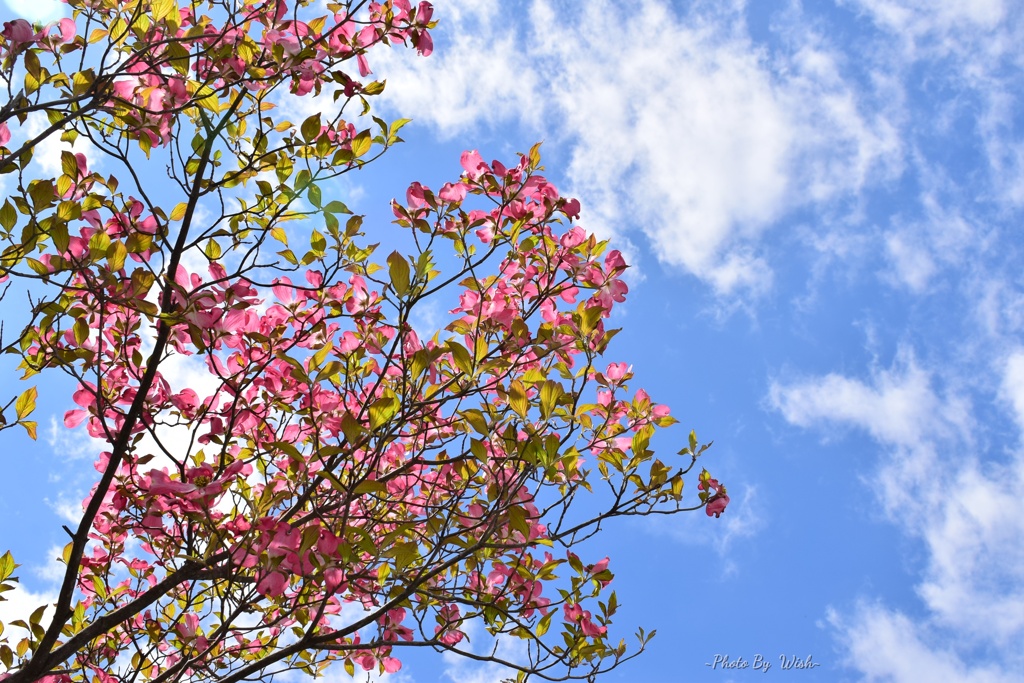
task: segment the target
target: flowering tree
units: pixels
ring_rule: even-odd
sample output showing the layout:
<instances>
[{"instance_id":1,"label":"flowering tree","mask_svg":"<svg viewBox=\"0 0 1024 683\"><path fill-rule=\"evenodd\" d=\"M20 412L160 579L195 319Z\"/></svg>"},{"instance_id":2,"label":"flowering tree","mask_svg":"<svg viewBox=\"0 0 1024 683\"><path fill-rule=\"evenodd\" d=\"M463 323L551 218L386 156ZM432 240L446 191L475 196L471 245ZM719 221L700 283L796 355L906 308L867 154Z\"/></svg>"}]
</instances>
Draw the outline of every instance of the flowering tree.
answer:
<instances>
[{"instance_id":1,"label":"flowering tree","mask_svg":"<svg viewBox=\"0 0 1024 683\"><path fill-rule=\"evenodd\" d=\"M85 427L97 445L96 481L61 558L66 567L56 603L0 630L0 657L7 681L240 681L294 669L315 675L335 661L349 671L397 671L403 648L426 647L505 664L525 677L590 677L636 655L650 638L641 628L634 653L607 633L617 605L608 558L586 563L572 549L613 517L699 509L718 517L729 501L725 490L703 470L696 506L682 507L684 477L704 450L692 432L680 466L656 459L649 445L656 429L674 423L667 407L628 387L629 366L599 361L614 333L605 321L626 292L623 257L574 223L581 208L542 177L538 147L506 166L465 152L461 174L435 191L415 182L391 209L409 247L377 260L362 231L363 219L321 191L324 181L361 167L398 142L403 122L370 117L370 101L385 85L370 79L369 51L395 43L431 53L432 7L403 0L331 3L326 16L309 0L227 0L179 6L172 0L67 0L72 16L46 27L5 21L0 42L8 101L0 110L0 171L16 189L0 208L0 282L26 282L32 303L19 335L0 346L19 357L25 380L57 370L78 383L64 424ZM521 662L472 650L464 636L470 622L527 644ZM36 386L6 398L0 430L20 425L35 439ZM60 175L45 177L33 155L42 141L57 135L85 151L61 153ZM290 98L320 96L326 109L294 124L272 113ZM447 302L448 324L431 335L412 325L419 310L435 301ZM0 592L13 588L15 565L9 552L0 557ZM174 369L184 364L205 377L188 387ZM167 170L163 180L144 170L142 156ZM28 126L28 116L45 116L45 126ZM94 166L118 168L104 178Z\"/></svg>"}]
</instances>

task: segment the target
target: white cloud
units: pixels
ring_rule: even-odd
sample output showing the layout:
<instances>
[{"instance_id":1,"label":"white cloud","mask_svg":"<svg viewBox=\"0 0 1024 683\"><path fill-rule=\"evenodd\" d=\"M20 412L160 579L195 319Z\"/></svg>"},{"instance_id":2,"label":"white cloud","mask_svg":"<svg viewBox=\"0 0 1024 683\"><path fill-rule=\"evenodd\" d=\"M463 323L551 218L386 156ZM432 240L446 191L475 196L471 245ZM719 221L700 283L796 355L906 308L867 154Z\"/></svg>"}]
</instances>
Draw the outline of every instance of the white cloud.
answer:
<instances>
[{"instance_id":1,"label":"white cloud","mask_svg":"<svg viewBox=\"0 0 1024 683\"><path fill-rule=\"evenodd\" d=\"M426 60L409 49L376 50L369 59L377 77L385 77L388 84L382 99L386 106L406 117L435 126L445 138L483 123L494 125L512 119L521 119L537 124L544 104L538 100L542 85L520 38L513 29L493 20L499 8L498 3L464 0L445 4L436 16L442 21L436 51Z\"/></svg>"},{"instance_id":2,"label":"white cloud","mask_svg":"<svg viewBox=\"0 0 1024 683\"><path fill-rule=\"evenodd\" d=\"M72 143L61 141L59 132L54 132L34 147L33 154L33 164L41 170L43 176L55 177L61 175L61 152L68 151L85 154L88 161L90 171L96 171L102 168L103 155L86 137L80 136ZM26 138L31 138L40 134L50 126L44 114L40 113L31 113L24 125L24 133Z\"/></svg>"},{"instance_id":3,"label":"white cloud","mask_svg":"<svg viewBox=\"0 0 1024 683\"><path fill-rule=\"evenodd\" d=\"M847 649L845 663L863 674L863 681L883 683L918 683L923 680L941 683L1019 683L1022 678L995 663L969 664L945 646L941 635L937 636L907 616L878 605L861 604L851 616L843 616L833 610L829 612L828 621L840 636Z\"/></svg>"},{"instance_id":4,"label":"white cloud","mask_svg":"<svg viewBox=\"0 0 1024 683\"><path fill-rule=\"evenodd\" d=\"M33 22L50 22L65 16L65 6L57 0L5 0L5 4L14 16L9 18L21 17Z\"/></svg>"},{"instance_id":5,"label":"white cloud","mask_svg":"<svg viewBox=\"0 0 1024 683\"><path fill-rule=\"evenodd\" d=\"M973 422L968 400L954 394L939 394L932 373L923 369L906 353L892 369L873 372L867 381L836 374L772 383L768 401L792 424L805 427L846 425L868 431L887 456L871 479L891 521L912 537L920 539L926 552L917 591L926 615L914 621L885 605L860 606L850 616L833 612L829 618L848 654L848 663L871 681L1011 681L1024 662L1015 645L1024 633L1024 453L1016 452L1007 463L1002 456L981 451L968 434ZM1003 369L1003 396L1016 412L1020 429L1024 435L1024 351L1011 356Z\"/></svg>"},{"instance_id":6,"label":"white cloud","mask_svg":"<svg viewBox=\"0 0 1024 683\"><path fill-rule=\"evenodd\" d=\"M846 4L871 20L885 33L883 39L877 43L876 60L887 69L906 77L913 66L921 64L929 65L927 83L934 96L941 88L949 88L954 95L927 102L928 114L935 117L933 132L941 132L945 123L958 113L970 118L980 139L979 148L987 157L991 187L985 189L1001 201L1017 207L1024 203L1024 142L1017 123L1021 82L1021 67L1024 63L1024 17L1017 6L1004 0L980 0L969 2L954 0L849 0ZM929 127L917 125L914 133L929 132Z\"/></svg>"},{"instance_id":7,"label":"white cloud","mask_svg":"<svg viewBox=\"0 0 1024 683\"><path fill-rule=\"evenodd\" d=\"M922 293L926 290L930 280L936 273L937 267L930 254L912 234L899 233L888 236L885 241L886 249L898 280L912 291L916 293Z\"/></svg>"},{"instance_id":8,"label":"white cloud","mask_svg":"<svg viewBox=\"0 0 1024 683\"><path fill-rule=\"evenodd\" d=\"M934 279L943 271L960 266L974 255L986 248L986 241L978 228L964 216L960 207L946 205L954 201L955 193L952 182L944 178L937 178L938 172L921 169L922 181L932 185L919 197L923 215L920 220L905 224L897 220L894 228L884 240L892 271L886 277L918 294L927 293Z\"/></svg>"},{"instance_id":9,"label":"white cloud","mask_svg":"<svg viewBox=\"0 0 1024 683\"><path fill-rule=\"evenodd\" d=\"M767 289L772 283L772 265L758 249L758 239L790 209L856 193L881 166L885 178L899 167L901 150L895 130L884 111L866 116L859 92L844 78L842 60L803 25L791 27L789 51L773 59L750 41L741 11L721 5L701 6L681 16L664 3L649 0L627 8L605 1L570 7L536 0L530 7L528 28L457 10L448 22L434 56L421 62L400 54L387 56L381 70L395 87L388 103L395 111L431 123L445 136L486 124L521 123L570 148L569 190L584 201L584 224L600 234L621 237L638 228L647 235L662 263L697 276L721 292Z\"/></svg>"},{"instance_id":10,"label":"white cloud","mask_svg":"<svg viewBox=\"0 0 1024 683\"><path fill-rule=\"evenodd\" d=\"M37 593L29 590L20 584L16 584L16 589L3 593L4 601L0 601L0 621L5 627L3 637L15 644L25 635L21 629L10 625L13 620L22 620L28 622L30 615L41 606L48 605L40 623L48 624L53 612L52 604L56 602L57 594L48 592ZM0 673L6 672L6 667L0 662ZM16 571L16 576L24 572L24 566Z\"/></svg>"},{"instance_id":11,"label":"white cloud","mask_svg":"<svg viewBox=\"0 0 1024 683\"><path fill-rule=\"evenodd\" d=\"M1004 0L974 0L967 2L956 0L853 0L845 3L859 8L873 18L877 24L910 43L927 39L934 42L932 47L947 50L957 49L957 43L972 39L978 32L994 30L1006 18L1006 6Z\"/></svg>"},{"instance_id":12,"label":"white cloud","mask_svg":"<svg viewBox=\"0 0 1024 683\"><path fill-rule=\"evenodd\" d=\"M740 570L731 551L734 542L755 536L766 526L765 509L756 486L729 487L729 479L722 477L722 482L727 488L730 498L727 510L717 519L708 519L703 510L669 517L656 517L639 520L645 529L660 535L665 535L681 543L712 547L723 563L722 576L727 578L737 575Z\"/></svg>"},{"instance_id":13,"label":"white cloud","mask_svg":"<svg viewBox=\"0 0 1024 683\"><path fill-rule=\"evenodd\" d=\"M824 423L832 425L848 425L866 429L877 441L904 448L913 448L925 442L936 428L948 434L950 425L965 425L964 407L958 400L943 404L931 388L931 376L918 366L913 357L905 352L896 367L890 370L878 370L873 375L871 384L835 373L817 377L809 377L789 382L772 381L768 398L772 407L782 413L786 420L795 425L809 427Z\"/></svg>"},{"instance_id":14,"label":"white cloud","mask_svg":"<svg viewBox=\"0 0 1024 683\"><path fill-rule=\"evenodd\" d=\"M467 638L458 646L480 656L493 656L505 661L518 662L526 662L528 658L527 641L506 635L495 637L489 635L480 620L472 620L464 623L462 630L466 633ZM446 650L442 655L445 665L445 676L456 683L499 683L510 678L514 680L516 676L516 671L495 662L479 662Z\"/></svg>"},{"instance_id":15,"label":"white cloud","mask_svg":"<svg viewBox=\"0 0 1024 683\"><path fill-rule=\"evenodd\" d=\"M1002 389L1003 397L1010 403L1015 412L1017 424L1022 432L1024 432L1024 350L1011 354L1006 363Z\"/></svg>"}]
</instances>

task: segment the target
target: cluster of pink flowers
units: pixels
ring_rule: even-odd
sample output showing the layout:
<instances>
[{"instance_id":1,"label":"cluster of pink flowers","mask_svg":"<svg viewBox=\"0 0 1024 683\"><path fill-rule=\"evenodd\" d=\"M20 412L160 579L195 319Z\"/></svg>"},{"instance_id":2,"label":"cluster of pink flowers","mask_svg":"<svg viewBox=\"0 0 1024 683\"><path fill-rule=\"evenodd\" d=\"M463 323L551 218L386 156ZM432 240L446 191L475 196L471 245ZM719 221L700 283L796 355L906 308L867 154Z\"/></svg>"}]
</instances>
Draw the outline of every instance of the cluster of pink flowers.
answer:
<instances>
[{"instance_id":1,"label":"cluster of pink flowers","mask_svg":"<svg viewBox=\"0 0 1024 683\"><path fill-rule=\"evenodd\" d=\"M217 547L207 550L272 608L265 617L277 632L291 624L298 605L321 599L329 607L317 617L325 630L346 602L380 610L377 639L361 643L359 632L343 636L352 647L341 656L365 669L399 670L394 648L414 639L411 609L386 606L392 573L418 570L420 543L439 518L463 543L485 543L489 551L457 578L434 577L426 584L432 598L414 609L434 611L436 642L450 647L463 640L464 601L494 602L523 620L560 613L577 639L604 640L607 616L594 617L579 592L556 602L544 590L553 566L568 561L597 593L609 584L608 557L585 568L571 552L566 560L535 556L532 548L551 541L550 530L528 481L532 469L561 484L580 480L583 470L569 460L528 467L518 445L559 436L584 421L550 403L544 416L536 411L553 382L523 379L567 373L581 355L592 365L605 334L604 322L626 291L622 254L604 251L580 226L558 224L579 212L578 202L561 197L554 186L535 172L536 161L525 155L511 168L469 152L462 158L463 175L436 194L421 184L410 185L404 205L392 205L398 224L506 251L492 276L463 280L446 339L422 340L407 323L388 321L387 312L399 299L394 282L374 278L369 268L329 281L324 270L306 269L302 285L283 275L261 286L213 261L204 275L179 265L160 282L124 267L108 278L109 260L90 255L89 244L98 233L112 243L155 233L155 222L133 198L106 219L91 211L66 251L45 261L51 270L74 270L73 306L89 331L49 334L41 328L30 353L44 359L87 348L100 379L81 382L64 422L70 428L87 421L90 434L114 443L143 389L142 330L155 315L142 304L159 283L168 353L202 356L217 388L204 395L153 371L133 433L183 423L210 455L188 455L170 467L145 466L152 455L130 450L122 457L95 524L80 588L89 601L101 601L86 576L107 576L119 562L125 566L121 590L137 596L178 563L181 547L200 530L215 533ZM586 373L599 387L578 443L599 458L633 449L631 436L670 423L669 411L640 389L627 396L632 367L612 362L603 370ZM489 416L473 446L471 469L446 450L469 431L468 420L448 403L462 404L467 386L502 417ZM201 619L191 614L174 623L175 643L166 647L165 668L210 644ZM716 488L707 512L720 514L729 500L715 480L701 479L701 491ZM266 638L235 632L237 649L266 647ZM123 564L132 538L146 552L145 562ZM79 160L79 185L93 182L83 159ZM96 465L104 472L112 461L113 448ZM471 201L490 202L490 210L464 206ZM140 264L151 256L148 248L133 255Z\"/></svg>"}]
</instances>

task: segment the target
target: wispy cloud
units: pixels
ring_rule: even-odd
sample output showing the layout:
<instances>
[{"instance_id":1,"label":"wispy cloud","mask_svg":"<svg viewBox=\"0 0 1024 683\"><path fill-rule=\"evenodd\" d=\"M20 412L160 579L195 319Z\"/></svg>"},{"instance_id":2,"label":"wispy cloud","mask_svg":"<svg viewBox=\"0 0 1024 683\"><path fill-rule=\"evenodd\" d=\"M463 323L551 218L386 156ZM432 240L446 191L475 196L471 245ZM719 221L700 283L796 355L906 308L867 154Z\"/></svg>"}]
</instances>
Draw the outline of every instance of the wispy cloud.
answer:
<instances>
[{"instance_id":1,"label":"wispy cloud","mask_svg":"<svg viewBox=\"0 0 1024 683\"><path fill-rule=\"evenodd\" d=\"M984 453L968 434L974 420L969 401L955 393L940 393L933 373L923 368L906 352L891 369L873 371L867 379L833 374L771 384L769 403L795 426L823 428L846 426L867 431L885 454L871 479L889 520L922 543L926 554L916 590L927 617L914 620L899 611L878 603L862 603L850 615L833 610L828 617L848 655L848 663L870 680L901 681L928 680L1009 681L1024 661L1014 644L1024 632L1024 453L1016 452L1007 463L1001 454ZM1024 353L1016 353L1005 363L1002 395L1017 413L1019 427L1024 434Z\"/></svg>"},{"instance_id":2,"label":"wispy cloud","mask_svg":"<svg viewBox=\"0 0 1024 683\"><path fill-rule=\"evenodd\" d=\"M731 503L719 519L709 519L702 510L692 513L686 513L670 517L658 517L645 519L641 523L646 531L666 536L681 544L705 546L713 549L722 562L721 578L730 578L740 575L743 569L735 560L734 545L755 536L767 526L766 508L756 486L746 484L728 488Z\"/></svg>"}]
</instances>

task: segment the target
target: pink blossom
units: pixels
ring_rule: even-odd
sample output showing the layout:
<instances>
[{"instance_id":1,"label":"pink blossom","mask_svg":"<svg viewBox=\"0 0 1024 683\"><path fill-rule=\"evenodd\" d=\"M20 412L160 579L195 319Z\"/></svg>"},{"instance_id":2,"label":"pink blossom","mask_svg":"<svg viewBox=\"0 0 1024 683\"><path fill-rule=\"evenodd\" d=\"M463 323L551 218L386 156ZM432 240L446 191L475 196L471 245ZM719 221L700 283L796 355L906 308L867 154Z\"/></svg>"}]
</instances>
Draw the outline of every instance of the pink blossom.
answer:
<instances>
[{"instance_id":1,"label":"pink blossom","mask_svg":"<svg viewBox=\"0 0 1024 683\"><path fill-rule=\"evenodd\" d=\"M4 22L4 28L0 33L9 41L11 50L16 50L23 45L33 42L39 39L40 35L35 33L27 20L18 18L10 22Z\"/></svg>"},{"instance_id":2,"label":"pink blossom","mask_svg":"<svg viewBox=\"0 0 1024 683\"><path fill-rule=\"evenodd\" d=\"M287 579L283 573L275 571L267 574L258 582L256 588L258 592L267 597L277 597L282 595L288 583Z\"/></svg>"},{"instance_id":3,"label":"pink blossom","mask_svg":"<svg viewBox=\"0 0 1024 683\"><path fill-rule=\"evenodd\" d=\"M562 208L564 214L571 219L575 219L579 218L581 207L580 202L576 199L567 200Z\"/></svg>"},{"instance_id":4,"label":"pink blossom","mask_svg":"<svg viewBox=\"0 0 1024 683\"><path fill-rule=\"evenodd\" d=\"M427 203L425 197L425 192L429 192L429 189L418 182L414 182L408 187L406 195L408 207L417 209L425 207Z\"/></svg>"},{"instance_id":5,"label":"pink blossom","mask_svg":"<svg viewBox=\"0 0 1024 683\"><path fill-rule=\"evenodd\" d=\"M620 303L625 301L625 295L629 292L628 287L625 282L617 279L609 279L607 283L601 287L596 296L602 307L608 310L612 308L614 302Z\"/></svg>"},{"instance_id":6,"label":"pink blossom","mask_svg":"<svg viewBox=\"0 0 1024 683\"><path fill-rule=\"evenodd\" d=\"M62 43L70 43L74 38L76 34L76 27L75 23L72 19L65 17L58 22L58 27L60 34Z\"/></svg>"},{"instance_id":7,"label":"pink blossom","mask_svg":"<svg viewBox=\"0 0 1024 683\"><path fill-rule=\"evenodd\" d=\"M564 234L559 240L561 245L569 250L581 244L585 241L587 236L585 231L580 226L575 226Z\"/></svg>"},{"instance_id":8,"label":"pink blossom","mask_svg":"<svg viewBox=\"0 0 1024 683\"><path fill-rule=\"evenodd\" d=\"M484 174L490 172L490 168L486 164L477 150L464 151L461 156L461 164L467 175L470 180L476 181Z\"/></svg>"},{"instance_id":9,"label":"pink blossom","mask_svg":"<svg viewBox=\"0 0 1024 683\"><path fill-rule=\"evenodd\" d=\"M419 3L415 16L417 23L422 26L426 26L431 20L433 11L433 7L431 3L426 1L423 1Z\"/></svg>"},{"instance_id":10,"label":"pink blossom","mask_svg":"<svg viewBox=\"0 0 1024 683\"><path fill-rule=\"evenodd\" d=\"M5 121L0 124L0 146L4 146L8 143L11 138L10 132Z\"/></svg>"},{"instance_id":11,"label":"pink blossom","mask_svg":"<svg viewBox=\"0 0 1024 683\"><path fill-rule=\"evenodd\" d=\"M628 375L632 373L632 367L623 362L617 363L610 363L604 373L604 375L611 385L617 385Z\"/></svg>"},{"instance_id":12,"label":"pink blossom","mask_svg":"<svg viewBox=\"0 0 1024 683\"><path fill-rule=\"evenodd\" d=\"M708 499L705 509L707 515L710 516L720 517L725 510L730 500L724 487L720 487L715 494Z\"/></svg>"},{"instance_id":13,"label":"pink blossom","mask_svg":"<svg viewBox=\"0 0 1024 683\"><path fill-rule=\"evenodd\" d=\"M445 183L439 192L439 197L443 200L449 202L460 202L464 200L467 194L467 186L463 183Z\"/></svg>"},{"instance_id":14,"label":"pink blossom","mask_svg":"<svg viewBox=\"0 0 1024 683\"><path fill-rule=\"evenodd\" d=\"M615 272L624 270L628 267L619 250L612 250L605 256L605 266L608 272L615 273Z\"/></svg>"}]
</instances>

